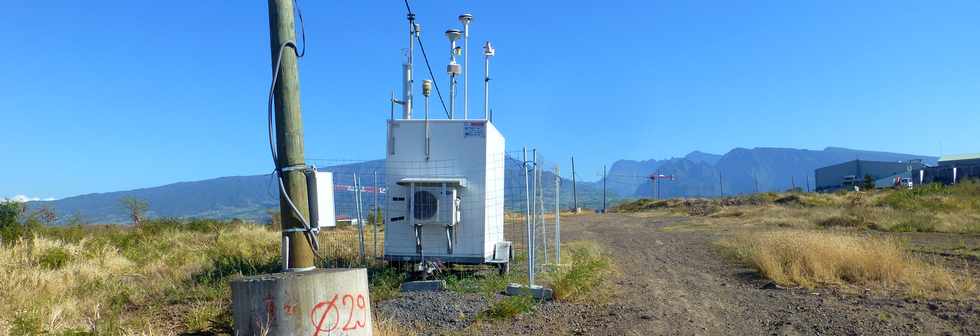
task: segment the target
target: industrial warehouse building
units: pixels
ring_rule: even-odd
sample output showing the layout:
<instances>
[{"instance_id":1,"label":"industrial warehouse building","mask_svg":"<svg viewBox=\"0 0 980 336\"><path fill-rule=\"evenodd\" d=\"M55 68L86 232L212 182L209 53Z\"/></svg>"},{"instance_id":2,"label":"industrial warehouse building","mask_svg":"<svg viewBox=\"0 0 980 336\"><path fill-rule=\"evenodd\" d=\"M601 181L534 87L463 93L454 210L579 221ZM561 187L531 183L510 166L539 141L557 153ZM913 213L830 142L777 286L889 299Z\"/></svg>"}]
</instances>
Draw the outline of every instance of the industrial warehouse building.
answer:
<instances>
[{"instance_id":1,"label":"industrial warehouse building","mask_svg":"<svg viewBox=\"0 0 980 336\"><path fill-rule=\"evenodd\" d=\"M849 189L855 185L859 185L864 182L865 176L871 176L879 185L881 181L889 181L895 177L910 177L914 171L918 171L926 167L920 160L910 160L906 162L893 162L855 160L816 169L815 174L816 192L830 192L846 188Z\"/></svg>"},{"instance_id":2,"label":"industrial warehouse building","mask_svg":"<svg viewBox=\"0 0 980 336\"><path fill-rule=\"evenodd\" d=\"M941 157L936 167L927 167L920 171L918 176L914 176L915 181L921 183L934 183L951 184L956 183L965 179L975 179L980 178L980 153L976 154L971 154L949 155Z\"/></svg>"}]
</instances>

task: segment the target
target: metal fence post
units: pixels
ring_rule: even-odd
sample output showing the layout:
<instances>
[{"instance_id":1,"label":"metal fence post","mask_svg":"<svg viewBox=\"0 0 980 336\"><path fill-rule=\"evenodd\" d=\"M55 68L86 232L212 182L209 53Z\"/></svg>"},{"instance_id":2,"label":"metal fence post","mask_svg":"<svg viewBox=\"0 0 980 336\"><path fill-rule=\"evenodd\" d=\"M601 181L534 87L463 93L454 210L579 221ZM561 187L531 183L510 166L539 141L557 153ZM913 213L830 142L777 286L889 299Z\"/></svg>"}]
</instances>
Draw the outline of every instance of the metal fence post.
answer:
<instances>
[{"instance_id":1,"label":"metal fence post","mask_svg":"<svg viewBox=\"0 0 980 336\"><path fill-rule=\"evenodd\" d=\"M379 205L378 198L379 200L380 189L377 172L375 169L374 174L374 203L373 212L371 216L374 219L372 224L373 226L373 242L374 248L373 255L376 259L378 256L378 234L379 230L378 225L381 219L381 215L378 207Z\"/></svg>"},{"instance_id":2,"label":"metal fence post","mask_svg":"<svg viewBox=\"0 0 980 336\"><path fill-rule=\"evenodd\" d=\"M362 205L361 188L356 171L353 175L355 198L355 208L358 225L359 245L359 253L360 261L362 265L365 263L365 252L364 229L364 223L362 211Z\"/></svg>"},{"instance_id":3,"label":"metal fence post","mask_svg":"<svg viewBox=\"0 0 980 336\"><path fill-rule=\"evenodd\" d=\"M561 246L560 231L560 187L561 179L559 173L559 167L555 166L555 240L555 265L561 265L560 257L561 255L560 250Z\"/></svg>"},{"instance_id":4,"label":"metal fence post","mask_svg":"<svg viewBox=\"0 0 980 336\"><path fill-rule=\"evenodd\" d=\"M547 235L547 222L545 218L546 213L544 201L546 188L546 184L543 180L543 176L544 170L542 166L538 166L538 179L542 181L537 183L540 190L538 200L540 208L539 212L540 216L541 238L543 257L543 261L542 265L547 265L549 262Z\"/></svg>"},{"instance_id":5,"label":"metal fence post","mask_svg":"<svg viewBox=\"0 0 980 336\"><path fill-rule=\"evenodd\" d=\"M527 237L528 285L531 286L534 284L534 274L533 259L532 244L533 242L531 216L531 199L529 191L528 163L527 156L527 150L525 146L523 149L523 160L522 165L523 169L525 192L525 220Z\"/></svg>"}]
</instances>

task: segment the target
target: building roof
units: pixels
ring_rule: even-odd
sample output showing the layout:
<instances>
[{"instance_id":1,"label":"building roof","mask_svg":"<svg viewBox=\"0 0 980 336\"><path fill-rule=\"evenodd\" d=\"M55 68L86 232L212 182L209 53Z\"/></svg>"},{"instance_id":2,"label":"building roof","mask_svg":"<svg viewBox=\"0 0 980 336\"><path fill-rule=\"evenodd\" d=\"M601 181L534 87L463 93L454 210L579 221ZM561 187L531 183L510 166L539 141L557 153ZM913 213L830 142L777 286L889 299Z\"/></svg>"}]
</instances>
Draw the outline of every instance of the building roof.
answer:
<instances>
[{"instance_id":1,"label":"building roof","mask_svg":"<svg viewBox=\"0 0 980 336\"><path fill-rule=\"evenodd\" d=\"M976 159L980 159L980 153L974 153L970 154L945 155L938 160L940 162L949 161L972 160Z\"/></svg>"}]
</instances>

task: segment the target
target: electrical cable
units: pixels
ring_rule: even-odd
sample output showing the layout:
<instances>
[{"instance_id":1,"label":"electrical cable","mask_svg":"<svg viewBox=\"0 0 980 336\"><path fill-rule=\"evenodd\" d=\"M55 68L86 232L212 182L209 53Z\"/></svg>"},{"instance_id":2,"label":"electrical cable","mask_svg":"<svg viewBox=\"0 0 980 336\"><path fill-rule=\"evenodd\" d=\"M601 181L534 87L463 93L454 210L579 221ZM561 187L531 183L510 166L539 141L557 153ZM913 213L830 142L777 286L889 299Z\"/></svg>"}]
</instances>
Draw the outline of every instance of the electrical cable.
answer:
<instances>
[{"instance_id":1,"label":"electrical cable","mask_svg":"<svg viewBox=\"0 0 980 336\"><path fill-rule=\"evenodd\" d=\"M311 248L314 255L320 259L324 259L318 252L318 243L317 238L310 224L295 205L289 196L285 189L283 177L283 167L280 167L276 146L275 135L275 122L274 107L275 89L281 68L281 64L283 53L286 47L290 47L297 58L302 58L305 54L306 45L305 30L302 16L297 1L293 0L294 6L300 21L301 31L301 38L303 42L303 47L301 52L293 40L288 40L280 44L276 53L275 66L269 93L268 106L268 126L270 151L276 168L275 173L278 177L279 191L293 212L303 225L304 235Z\"/></svg>"},{"instance_id":2,"label":"electrical cable","mask_svg":"<svg viewBox=\"0 0 980 336\"><path fill-rule=\"evenodd\" d=\"M432 82L437 92L437 95L444 110L448 118L450 116L444 100L438 85L435 80L434 75L432 70L420 36L416 34L415 37L418 43L428 70L429 75ZM410 15L414 15L414 14L407 0L403 0Z\"/></svg>"}]
</instances>

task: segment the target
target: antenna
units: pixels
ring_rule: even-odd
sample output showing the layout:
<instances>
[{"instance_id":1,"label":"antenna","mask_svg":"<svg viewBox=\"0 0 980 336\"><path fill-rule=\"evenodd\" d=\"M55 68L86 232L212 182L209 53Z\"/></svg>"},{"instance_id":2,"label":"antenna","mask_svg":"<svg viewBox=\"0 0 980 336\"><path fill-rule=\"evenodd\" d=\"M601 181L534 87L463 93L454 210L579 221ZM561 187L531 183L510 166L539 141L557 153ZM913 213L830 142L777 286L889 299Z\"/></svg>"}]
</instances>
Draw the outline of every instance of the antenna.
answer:
<instances>
[{"instance_id":1,"label":"antenna","mask_svg":"<svg viewBox=\"0 0 980 336\"><path fill-rule=\"evenodd\" d=\"M483 110L486 121L490 119L489 114L489 94L488 88L490 79L489 74L489 66L490 58L495 55L495 50L492 46L490 41L486 41L484 45L485 66L484 79L484 108ZM465 78L464 81L465 84Z\"/></svg>"},{"instance_id":2,"label":"antenna","mask_svg":"<svg viewBox=\"0 0 980 336\"><path fill-rule=\"evenodd\" d=\"M451 82L450 83L450 119L454 119L455 112L456 80L456 76L461 73L461 69L460 65L456 63L456 56L461 52L461 48L456 45L456 42L462 35L461 31L457 29L448 29L445 33L451 44L451 55L450 62L447 67L447 73L449 74Z\"/></svg>"},{"instance_id":3,"label":"antenna","mask_svg":"<svg viewBox=\"0 0 980 336\"><path fill-rule=\"evenodd\" d=\"M412 119L413 101L412 89L414 84L413 73L413 66L414 44L415 40L421 32L421 28L419 24L415 23L415 13L410 13L406 15L409 22L409 41L406 62L403 66L403 94L401 103L403 106L403 119Z\"/></svg>"},{"instance_id":4,"label":"antenna","mask_svg":"<svg viewBox=\"0 0 980 336\"><path fill-rule=\"evenodd\" d=\"M468 119L468 73L467 69L469 64L468 61L468 51L469 29L469 23L473 20L473 16L467 12L458 16L458 20L463 24L463 35L464 43L463 50L464 66L462 70L463 78L463 85L464 93L463 95L464 119Z\"/></svg>"}]
</instances>

